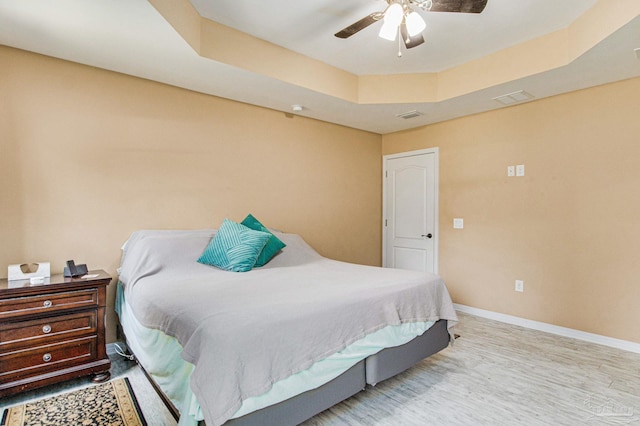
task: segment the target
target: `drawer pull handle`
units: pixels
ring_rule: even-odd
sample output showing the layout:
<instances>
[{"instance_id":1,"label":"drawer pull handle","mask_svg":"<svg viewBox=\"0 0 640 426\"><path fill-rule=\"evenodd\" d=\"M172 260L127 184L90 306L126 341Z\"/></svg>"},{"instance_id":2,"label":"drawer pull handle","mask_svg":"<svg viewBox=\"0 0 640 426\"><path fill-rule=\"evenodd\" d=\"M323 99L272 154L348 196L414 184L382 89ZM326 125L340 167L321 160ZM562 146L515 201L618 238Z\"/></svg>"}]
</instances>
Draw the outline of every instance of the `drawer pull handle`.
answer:
<instances>
[{"instance_id":1,"label":"drawer pull handle","mask_svg":"<svg viewBox=\"0 0 640 426\"><path fill-rule=\"evenodd\" d=\"M43 360L44 362L48 362L51 361L52 357L50 353L47 353L43 355Z\"/></svg>"},{"instance_id":2,"label":"drawer pull handle","mask_svg":"<svg viewBox=\"0 0 640 426\"><path fill-rule=\"evenodd\" d=\"M47 308L51 307L52 306L52 302L49 300L45 300L43 304L44 307Z\"/></svg>"},{"instance_id":3,"label":"drawer pull handle","mask_svg":"<svg viewBox=\"0 0 640 426\"><path fill-rule=\"evenodd\" d=\"M50 325L46 325L42 327L42 332L46 334L51 332L51 330L52 330Z\"/></svg>"}]
</instances>

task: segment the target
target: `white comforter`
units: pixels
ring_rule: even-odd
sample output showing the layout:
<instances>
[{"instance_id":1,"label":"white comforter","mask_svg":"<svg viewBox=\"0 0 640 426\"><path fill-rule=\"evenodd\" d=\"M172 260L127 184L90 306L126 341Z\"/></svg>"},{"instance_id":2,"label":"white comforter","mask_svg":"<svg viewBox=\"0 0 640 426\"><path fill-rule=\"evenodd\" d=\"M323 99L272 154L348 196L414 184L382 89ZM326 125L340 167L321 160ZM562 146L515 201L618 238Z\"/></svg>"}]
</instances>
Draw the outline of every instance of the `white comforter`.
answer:
<instances>
[{"instance_id":1,"label":"white comforter","mask_svg":"<svg viewBox=\"0 0 640 426\"><path fill-rule=\"evenodd\" d=\"M334 261L320 256L296 234L277 234L288 246L266 266L246 273L234 273L199 264L196 260L216 231L210 230L194 231L140 231L132 235L125 248L120 275L128 301L137 319L146 327L158 329L178 339L184 349L183 358L195 365L191 386L201 405L207 425L219 425L229 419L246 398L263 394L276 382L305 369L368 334L386 326L410 322L446 319L452 327L457 318L445 285L438 275L357 265Z\"/></svg>"}]
</instances>

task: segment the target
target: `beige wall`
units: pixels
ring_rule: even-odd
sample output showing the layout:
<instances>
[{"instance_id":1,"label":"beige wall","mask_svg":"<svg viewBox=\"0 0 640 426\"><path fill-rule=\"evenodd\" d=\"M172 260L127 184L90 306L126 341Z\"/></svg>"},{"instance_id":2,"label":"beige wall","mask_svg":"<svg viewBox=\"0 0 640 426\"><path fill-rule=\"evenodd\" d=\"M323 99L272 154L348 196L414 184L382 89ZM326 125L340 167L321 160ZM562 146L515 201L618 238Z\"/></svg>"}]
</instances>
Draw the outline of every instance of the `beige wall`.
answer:
<instances>
[{"instance_id":1,"label":"beige wall","mask_svg":"<svg viewBox=\"0 0 640 426\"><path fill-rule=\"evenodd\" d=\"M300 117L288 118L282 113L0 46L0 265L0 276L6 277L7 264L50 260L54 272L60 272L67 258L115 273L120 257L120 246L132 231L141 229L217 227L225 216L238 221L251 212L267 225L301 235L322 254L339 260L376 265L380 264L381 182L381 136ZM108 341L115 339L113 311L109 315ZM113 305L114 284L110 288L110 301Z\"/></svg>"},{"instance_id":2,"label":"beige wall","mask_svg":"<svg viewBox=\"0 0 640 426\"><path fill-rule=\"evenodd\" d=\"M640 252L640 169L635 163L640 156L638 108L639 78L399 133L382 136L268 110L0 46L0 277L10 263L50 261L57 273L69 257L115 274L123 242L134 229L215 227L225 216L239 221L250 211L270 226L301 234L326 257L366 264L380 264L381 155L437 146L440 150L440 268L455 302L640 343L640 330L635 325L640 309L640 262L636 261ZM525 178L506 178L507 165L526 164ZM465 218L465 230L452 230L453 217ZM514 279L525 280L525 293L515 293ZM109 312L109 341L114 339L114 314Z\"/></svg>"},{"instance_id":3,"label":"beige wall","mask_svg":"<svg viewBox=\"0 0 640 426\"><path fill-rule=\"evenodd\" d=\"M640 122L638 118L640 82L638 78L398 133L383 136L383 155L431 147L440 148L440 271L456 303L640 343L639 313L640 309L640 147ZM525 164L525 177L507 177L507 165ZM465 229L452 229L453 217L464 218ZM525 293L514 292L515 279L524 279Z\"/></svg>"}]
</instances>

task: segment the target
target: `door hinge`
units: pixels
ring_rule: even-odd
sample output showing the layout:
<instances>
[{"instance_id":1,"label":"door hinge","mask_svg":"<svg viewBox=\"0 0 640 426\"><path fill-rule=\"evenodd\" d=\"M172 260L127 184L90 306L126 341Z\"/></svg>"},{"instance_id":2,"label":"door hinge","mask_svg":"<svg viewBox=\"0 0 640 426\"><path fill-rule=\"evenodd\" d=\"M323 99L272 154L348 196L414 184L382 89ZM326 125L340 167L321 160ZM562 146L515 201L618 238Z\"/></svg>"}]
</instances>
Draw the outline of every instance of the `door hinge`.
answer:
<instances>
[{"instance_id":1,"label":"door hinge","mask_svg":"<svg viewBox=\"0 0 640 426\"><path fill-rule=\"evenodd\" d=\"M385 227L389 226L387 224L387 219L385 219Z\"/></svg>"},{"instance_id":2,"label":"door hinge","mask_svg":"<svg viewBox=\"0 0 640 426\"><path fill-rule=\"evenodd\" d=\"M385 171L385 178L389 177L388 176L388 171Z\"/></svg>"}]
</instances>

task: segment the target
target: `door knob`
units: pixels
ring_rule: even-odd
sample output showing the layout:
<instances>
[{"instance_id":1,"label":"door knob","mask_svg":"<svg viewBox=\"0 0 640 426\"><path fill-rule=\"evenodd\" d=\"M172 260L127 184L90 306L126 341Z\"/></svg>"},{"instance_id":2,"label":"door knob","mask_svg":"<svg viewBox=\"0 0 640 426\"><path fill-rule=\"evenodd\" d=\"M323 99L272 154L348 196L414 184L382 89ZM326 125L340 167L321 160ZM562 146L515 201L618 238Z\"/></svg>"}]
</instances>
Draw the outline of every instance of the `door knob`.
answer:
<instances>
[{"instance_id":1,"label":"door knob","mask_svg":"<svg viewBox=\"0 0 640 426\"><path fill-rule=\"evenodd\" d=\"M430 233L421 235L423 237L425 237L430 239L434 236Z\"/></svg>"}]
</instances>

